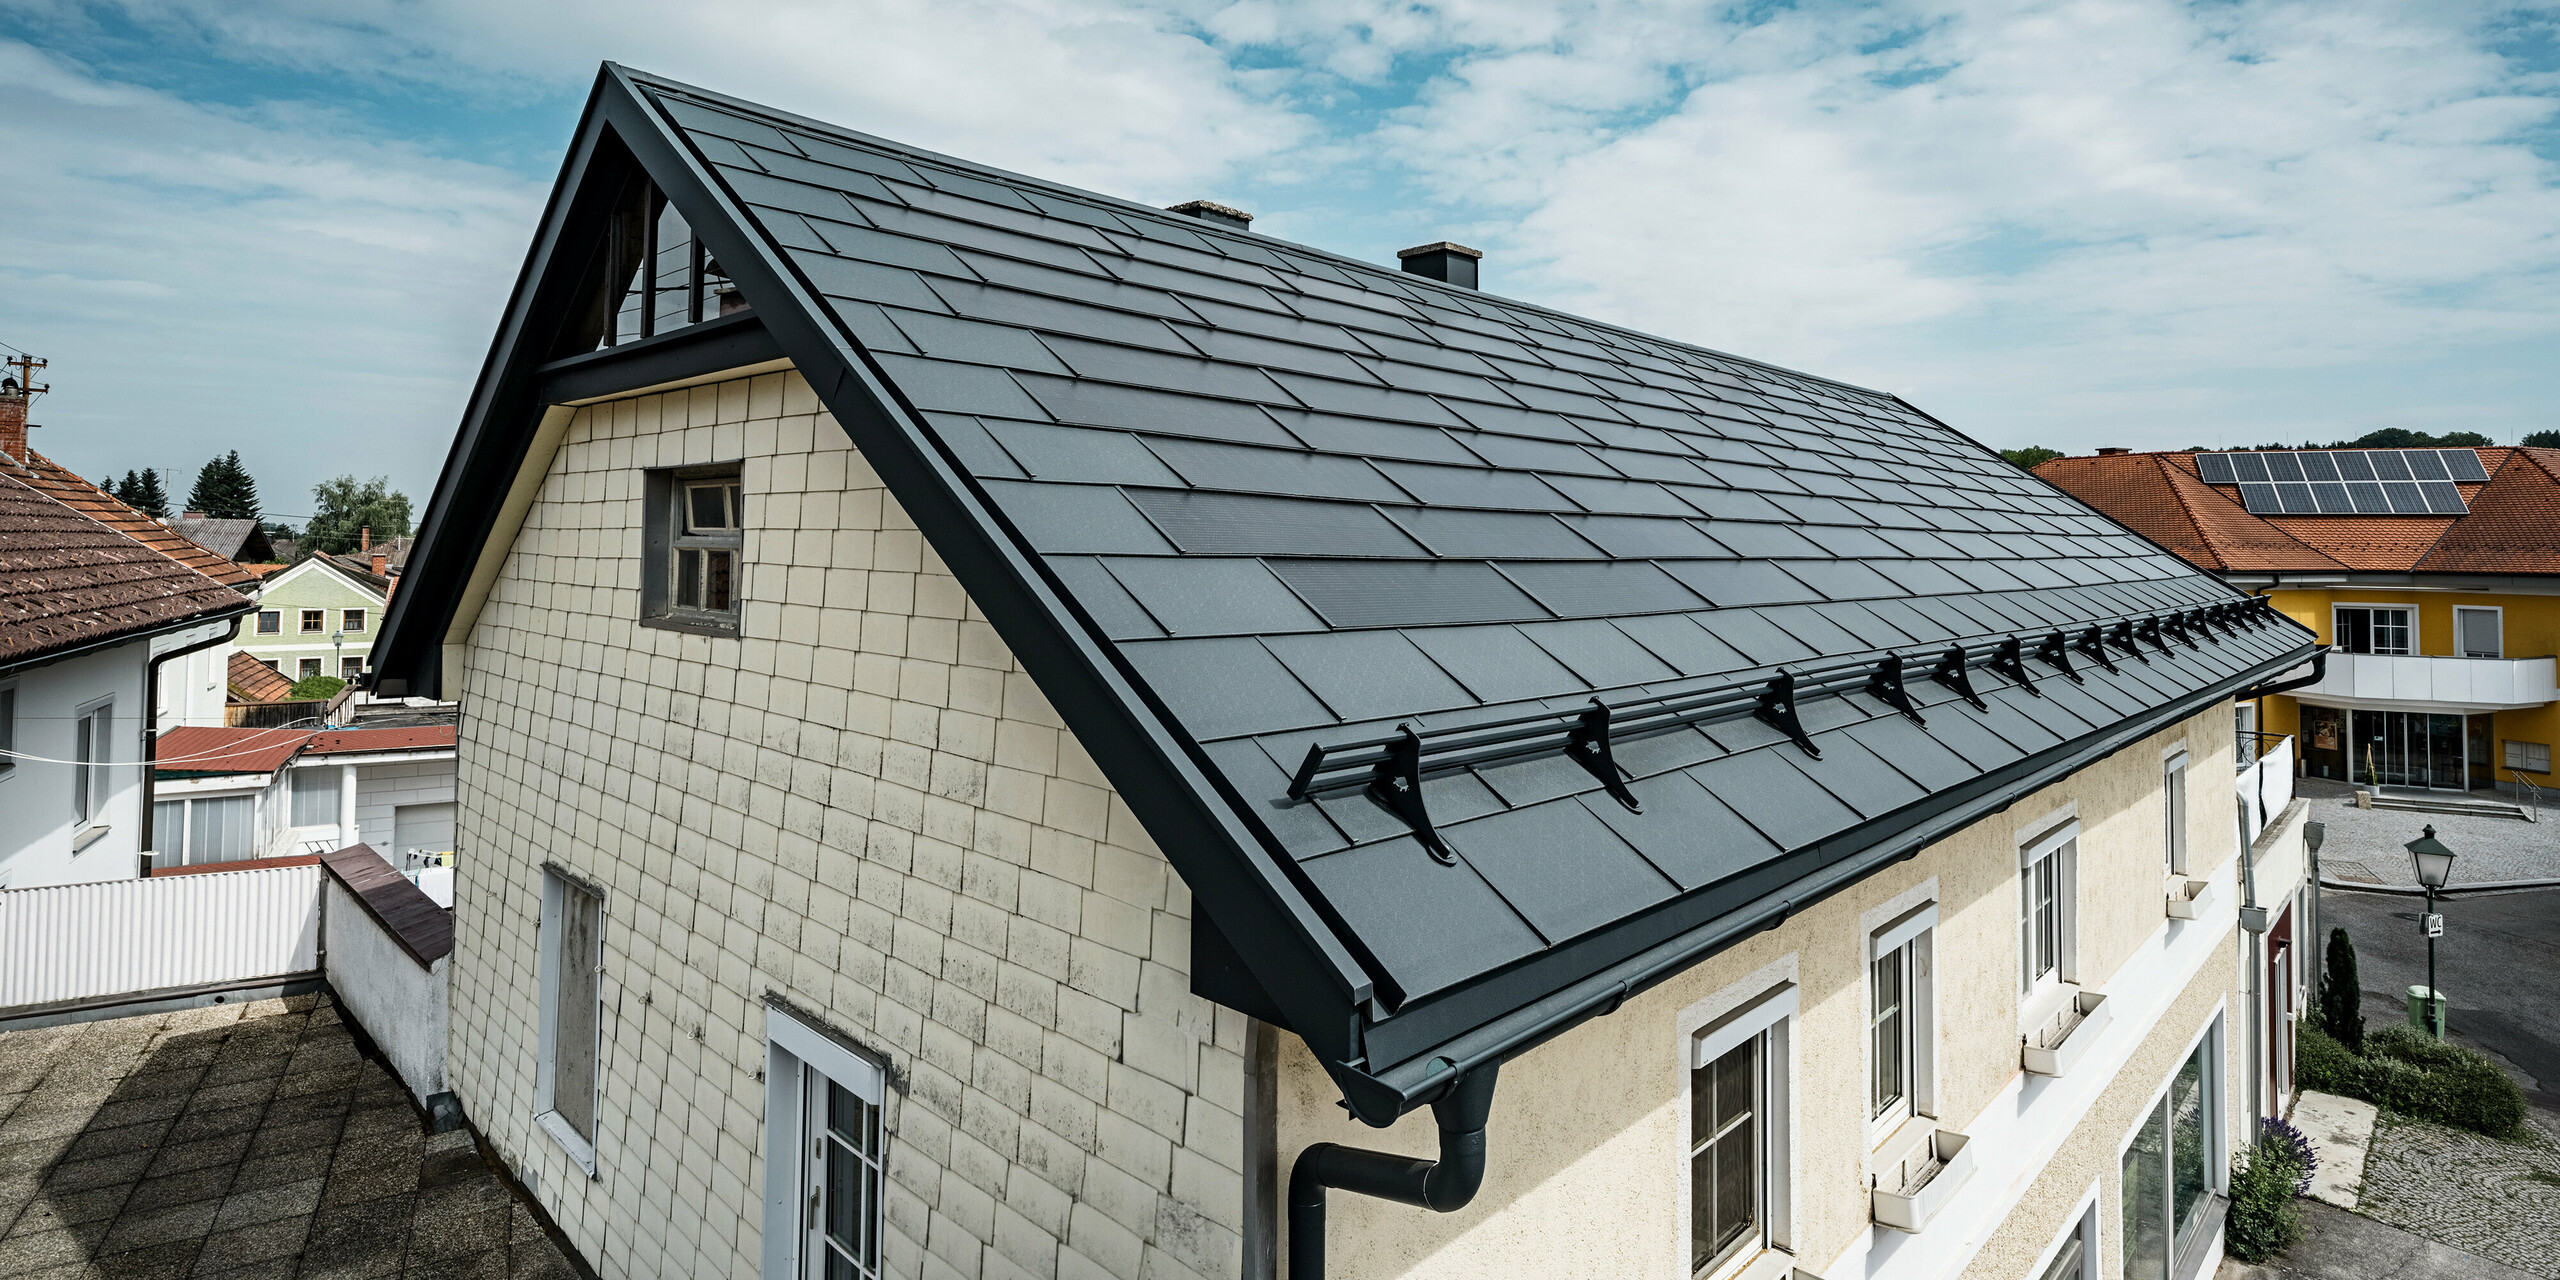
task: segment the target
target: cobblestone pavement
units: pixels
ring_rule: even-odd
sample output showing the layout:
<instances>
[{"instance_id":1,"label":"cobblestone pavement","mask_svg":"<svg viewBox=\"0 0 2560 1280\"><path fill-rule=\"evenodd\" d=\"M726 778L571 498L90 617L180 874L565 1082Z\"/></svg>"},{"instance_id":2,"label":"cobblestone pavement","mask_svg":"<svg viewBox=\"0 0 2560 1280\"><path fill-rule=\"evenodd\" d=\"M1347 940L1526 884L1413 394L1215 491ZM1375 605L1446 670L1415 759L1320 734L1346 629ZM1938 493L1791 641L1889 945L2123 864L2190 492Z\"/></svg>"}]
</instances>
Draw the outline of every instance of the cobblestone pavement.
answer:
<instances>
[{"instance_id":1,"label":"cobblestone pavement","mask_svg":"<svg viewBox=\"0 0 2560 1280\"><path fill-rule=\"evenodd\" d=\"M2367 1161L2359 1211L2373 1219L2540 1276L2560 1278L2560 1143L2536 1126L2520 1141L2503 1141L2385 1113L2381 1115Z\"/></svg>"},{"instance_id":2,"label":"cobblestone pavement","mask_svg":"<svg viewBox=\"0 0 2560 1280\"><path fill-rule=\"evenodd\" d=\"M361 1056L335 1005L324 996L305 996L0 1034L0 1275L17 1280L66 1280L70 1277L413 1277L564 1278L573 1274L560 1253L486 1165L467 1131L429 1137L403 1087L377 1063Z\"/></svg>"},{"instance_id":3,"label":"cobblestone pavement","mask_svg":"<svg viewBox=\"0 0 2560 1280\"><path fill-rule=\"evenodd\" d=\"M2520 881L2560 881L2560 808L2547 810L2541 823L2506 818L2387 809L2364 810L2353 806L2351 785L2320 779L2297 779L2297 794L2310 801L2308 819L2326 824L2326 839L2319 856L2324 876L2338 883L2416 889L2414 870L2405 846L2428 825L2436 826L2438 839L2457 852L2450 887ZM2483 795L2484 799L2507 800L2511 797Z\"/></svg>"}]
</instances>

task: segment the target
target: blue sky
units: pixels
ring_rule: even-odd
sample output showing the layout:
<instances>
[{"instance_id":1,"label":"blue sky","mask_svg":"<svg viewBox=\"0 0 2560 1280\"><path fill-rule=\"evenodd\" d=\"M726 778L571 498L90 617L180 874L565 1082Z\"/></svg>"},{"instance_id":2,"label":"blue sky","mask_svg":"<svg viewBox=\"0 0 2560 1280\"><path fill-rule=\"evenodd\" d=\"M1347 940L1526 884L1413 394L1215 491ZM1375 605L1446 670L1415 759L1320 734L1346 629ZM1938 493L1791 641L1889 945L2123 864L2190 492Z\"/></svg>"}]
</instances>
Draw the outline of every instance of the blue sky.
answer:
<instances>
[{"instance_id":1,"label":"blue sky","mask_svg":"<svg viewBox=\"0 0 2560 1280\"><path fill-rule=\"evenodd\" d=\"M443 458L596 64L605 57L923 146L1160 205L1205 195L1258 212L1257 230L1386 263L1398 246L1450 237L1487 249L1486 288L1897 392L1993 445L2154 447L2340 438L2382 426L2477 430L2505 442L2560 419L2560 9L2548 5L2069 1L2057 3L1443 3L994 0L706 4L407 0L135 0L120 4L0 0L0 156L0 341L54 359L36 446L90 475L161 465L189 477L212 452L238 447L278 516L307 513L311 484L336 473L385 474L422 501Z\"/></svg>"}]
</instances>

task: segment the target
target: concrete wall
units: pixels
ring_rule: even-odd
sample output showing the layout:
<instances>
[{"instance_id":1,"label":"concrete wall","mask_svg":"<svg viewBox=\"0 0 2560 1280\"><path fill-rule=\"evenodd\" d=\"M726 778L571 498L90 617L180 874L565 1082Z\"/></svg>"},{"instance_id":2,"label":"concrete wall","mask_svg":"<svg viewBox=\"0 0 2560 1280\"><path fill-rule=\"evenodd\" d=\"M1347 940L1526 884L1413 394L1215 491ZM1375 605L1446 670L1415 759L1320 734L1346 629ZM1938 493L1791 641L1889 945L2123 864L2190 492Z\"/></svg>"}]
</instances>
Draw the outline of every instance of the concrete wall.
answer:
<instances>
[{"instance_id":1,"label":"concrete wall","mask_svg":"<svg viewBox=\"0 0 2560 1280\"><path fill-rule=\"evenodd\" d=\"M1335 1192L1328 1221L1330 1275L1349 1278L1514 1275L1683 1278L1688 1272L1686 1032L1702 1021L1694 1010L1725 992L1747 997L1783 973L1799 984L1801 1007L1793 1034L1793 1251L1808 1271L1838 1276L2022 1275L2034 1254L2014 1259L2013 1240L2050 1244L2045 1202L2079 1195L2111 1171L2123 1136L2114 1112L2158 1091L2154 1045L2185 1041L2234 985L2232 715L2218 706L2033 795L1634 999L1619 1010L1506 1064L1493 1113L1487 1183L1475 1203L1450 1216ZM1912 1237L1869 1225L1865 936L1886 918L1933 894L1941 909L1935 943L1937 1110L1940 1126L1984 1136L1976 1179L1928 1231ZM2019 1052L2017 847L2067 810L2080 821L2078 935L2081 984L2132 1005L2184 991L2156 1020L2109 1030L2123 1068L2085 1122L2083 1100L2022 1076ZM1304 1045L1283 1034L1277 1142L1282 1171L1305 1145L1326 1140L1430 1157L1437 1144L1427 1111L1382 1132L1352 1122ZM2191 756L2190 850L2199 875L2211 868L2222 904L2213 920L2171 924L2164 912L2161 751L2183 741ZM2068 1130L2072 1145L2037 1155Z\"/></svg>"},{"instance_id":2,"label":"concrete wall","mask_svg":"<svg viewBox=\"0 0 2560 1280\"><path fill-rule=\"evenodd\" d=\"M464 698L451 1075L468 1113L603 1274L638 1277L754 1274L762 1243L763 995L777 991L881 1055L890 1066L886 1263L896 1277L1233 1277L1240 1271L1244 1019L1188 994L1189 896L1156 849L902 512L796 376L776 374L581 409L545 469L540 495L466 643L448 650L447 678ZM604 887L605 1024L595 1180L534 1124L539 894L546 860ZM747 512L743 639L716 639L638 626L642 468L743 459Z\"/></svg>"},{"instance_id":3,"label":"concrete wall","mask_svg":"<svg viewBox=\"0 0 2560 1280\"><path fill-rule=\"evenodd\" d=\"M325 978L356 1022L369 1034L403 1084L423 1106L427 1098L446 1089L446 1053L452 956L438 960L432 967L421 966L334 876L321 876L323 900L321 919Z\"/></svg>"},{"instance_id":4,"label":"concrete wall","mask_svg":"<svg viewBox=\"0 0 2560 1280\"><path fill-rule=\"evenodd\" d=\"M0 774L0 890L135 877L138 873L142 814L141 744L146 730L145 673L152 640L142 637L104 650L0 676L0 687L15 686L16 752L31 757ZM75 821L73 768L70 764L46 762L74 759L75 713L98 699L112 699L111 739L105 745L109 794L99 814L87 822ZM106 833L75 854L74 839L96 824L106 826Z\"/></svg>"}]
</instances>

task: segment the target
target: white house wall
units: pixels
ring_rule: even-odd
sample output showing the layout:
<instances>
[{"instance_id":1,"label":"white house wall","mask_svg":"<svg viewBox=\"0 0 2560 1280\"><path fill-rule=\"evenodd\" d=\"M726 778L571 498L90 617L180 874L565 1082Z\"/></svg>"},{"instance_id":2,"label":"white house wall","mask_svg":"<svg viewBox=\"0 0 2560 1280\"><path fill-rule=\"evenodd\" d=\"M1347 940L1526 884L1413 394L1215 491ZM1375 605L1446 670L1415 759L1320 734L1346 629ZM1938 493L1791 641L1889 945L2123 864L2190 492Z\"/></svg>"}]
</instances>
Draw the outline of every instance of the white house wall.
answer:
<instances>
[{"instance_id":1,"label":"white house wall","mask_svg":"<svg viewBox=\"0 0 2560 1280\"><path fill-rule=\"evenodd\" d=\"M112 647L0 677L0 687L16 686L16 753L25 758L0 775L0 890L136 877L139 869L142 783L141 747L146 726L145 673L152 639L144 636ZM74 758L75 714L99 699L112 699L109 793L99 815L88 823L74 821L73 765L55 762ZM100 823L109 830L76 855L72 846L78 833Z\"/></svg>"}]
</instances>

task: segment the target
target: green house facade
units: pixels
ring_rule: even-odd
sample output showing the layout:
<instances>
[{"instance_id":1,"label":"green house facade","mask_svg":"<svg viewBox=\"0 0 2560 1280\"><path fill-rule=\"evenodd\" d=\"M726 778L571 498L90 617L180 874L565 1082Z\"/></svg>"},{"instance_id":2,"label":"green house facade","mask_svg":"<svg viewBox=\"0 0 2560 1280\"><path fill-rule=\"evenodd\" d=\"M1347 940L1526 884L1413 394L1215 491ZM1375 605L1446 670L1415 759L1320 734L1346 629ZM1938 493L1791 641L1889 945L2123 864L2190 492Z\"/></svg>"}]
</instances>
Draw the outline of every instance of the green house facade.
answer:
<instances>
[{"instance_id":1,"label":"green house facade","mask_svg":"<svg viewBox=\"0 0 2560 1280\"><path fill-rule=\"evenodd\" d=\"M373 641L387 598L388 582L326 556L314 556L274 577L260 594L259 612L242 627L237 647L293 680L323 673L351 680L368 668Z\"/></svg>"}]
</instances>

